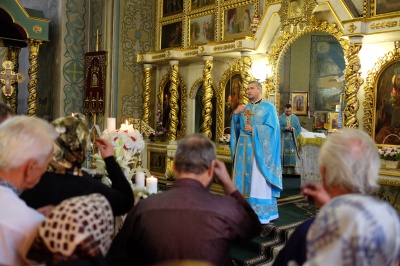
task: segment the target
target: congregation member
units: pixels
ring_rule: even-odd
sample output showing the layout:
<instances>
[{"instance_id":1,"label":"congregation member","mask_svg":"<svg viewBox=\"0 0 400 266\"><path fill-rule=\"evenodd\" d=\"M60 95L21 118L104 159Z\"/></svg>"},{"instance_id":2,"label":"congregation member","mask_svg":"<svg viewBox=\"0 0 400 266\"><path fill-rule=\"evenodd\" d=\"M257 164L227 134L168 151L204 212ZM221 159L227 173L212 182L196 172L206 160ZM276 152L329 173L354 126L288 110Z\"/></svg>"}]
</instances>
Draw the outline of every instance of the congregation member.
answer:
<instances>
[{"instance_id":1,"label":"congregation member","mask_svg":"<svg viewBox=\"0 0 400 266\"><path fill-rule=\"evenodd\" d=\"M306 200L312 200L316 206L321 208L315 219L309 220L300 226L292 235L285 247L280 253L273 265L292 265L294 261L299 265L395 265L400 262L400 220L395 210L387 203L373 197L369 195L378 188L378 175L380 167L380 161L376 146L372 138L363 131L358 129L346 129L329 136L319 152L318 161L322 184L305 183L302 187L302 192Z\"/></svg>"},{"instance_id":2,"label":"congregation member","mask_svg":"<svg viewBox=\"0 0 400 266\"><path fill-rule=\"evenodd\" d=\"M54 158L50 163L49 169L42 177L39 183L32 189L22 193L21 198L27 202L27 204L33 208L38 208L49 205L58 205L64 200L72 197L99 193L105 196L112 206L113 214L116 216L125 214L132 208L134 201L132 189L115 159L113 145L107 141L102 139L96 139L96 144L106 164L107 171L112 182L111 188L96 179L90 174L82 170L82 166L85 161L90 142L89 135L89 127L85 117L80 114L74 114L74 116L68 116L59 118L53 121L52 124L59 134L55 142L56 150Z\"/></svg>"},{"instance_id":3,"label":"congregation member","mask_svg":"<svg viewBox=\"0 0 400 266\"><path fill-rule=\"evenodd\" d=\"M296 167L296 158L298 155L297 139L301 131L301 127L300 122L297 116L292 113L292 104L286 104L284 108L284 113L279 118L280 127L281 131L281 139L282 149L281 147L282 155L282 174L293 175L297 175L300 173Z\"/></svg>"},{"instance_id":4,"label":"congregation member","mask_svg":"<svg viewBox=\"0 0 400 266\"><path fill-rule=\"evenodd\" d=\"M6 120L6 119L10 118L15 115L15 113L13 109L9 106L6 104L0 102L0 124Z\"/></svg>"},{"instance_id":5,"label":"congregation member","mask_svg":"<svg viewBox=\"0 0 400 266\"><path fill-rule=\"evenodd\" d=\"M234 112L231 122L231 139L230 146L232 161L234 165L233 179L236 187L239 191L245 197L256 212L262 224L266 224L279 217L276 198L280 197L280 193L282 190L282 181L280 128L275 106L268 102L262 99L262 84L256 81L248 82L247 96L251 102L246 105L239 105Z\"/></svg>"},{"instance_id":6,"label":"congregation member","mask_svg":"<svg viewBox=\"0 0 400 266\"><path fill-rule=\"evenodd\" d=\"M20 193L35 186L39 181L41 176L46 170L48 165L52 158L53 148L53 141L56 137L56 133L53 127L47 122L39 118L24 116L18 116L8 119L0 124L0 203L0 265L7 265L18 266L27 264L26 255L37 233L38 227L45 218L42 214L26 205L27 204L18 197Z\"/></svg>"},{"instance_id":7,"label":"congregation member","mask_svg":"<svg viewBox=\"0 0 400 266\"><path fill-rule=\"evenodd\" d=\"M129 213L122 228L114 239L106 260L112 265L132 265L133 261L136 265L151 265L172 260L192 260L208 262L218 266L231 265L229 250L232 242L236 240L247 240L257 235L262 228L257 216L250 206L233 184L224 163L216 159L216 152L214 144L204 134L192 134L179 141L174 158L175 184L168 190L140 201ZM218 195L210 193L208 189L213 180L213 176L222 187L225 195Z\"/></svg>"},{"instance_id":8,"label":"congregation member","mask_svg":"<svg viewBox=\"0 0 400 266\"><path fill-rule=\"evenodd\" d=\"M113 232L113 215L111 207L107 199L100 194L89 194L91 195L75 197L65 200L53 208L45 220L40 226L38 235L28 254L28 258L52 266L102 266L107 264L104 257L108 250L111 244Z\"/></svg>"}]
</instances>

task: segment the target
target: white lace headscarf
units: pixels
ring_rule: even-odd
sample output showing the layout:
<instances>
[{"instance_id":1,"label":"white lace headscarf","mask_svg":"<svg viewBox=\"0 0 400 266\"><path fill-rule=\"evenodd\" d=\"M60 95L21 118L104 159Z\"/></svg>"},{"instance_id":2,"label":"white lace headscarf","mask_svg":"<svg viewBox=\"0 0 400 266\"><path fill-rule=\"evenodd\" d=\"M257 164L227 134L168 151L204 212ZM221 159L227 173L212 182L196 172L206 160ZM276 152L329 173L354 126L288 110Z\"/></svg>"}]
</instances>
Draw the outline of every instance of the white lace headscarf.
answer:
<instances>
[{"instance_id":1,"label":"white lace headscarf","mask_svg":"<svg viewBox=\"0 0 400 266\"><path fill-rule=\"evenodd\" d=\"M99 251L105 257L111 244L113 232L113 215L111 207L107 199L102 194L89 194L91 195L75 197L65 200L55 207L50 214L39 228L39 236L47 247L52 253L60 254L66 257L73 257L74 254L85 254L93 257L99 255Z\"/></svg>"},{"instance_id":2,"label":"white lace headscarf","mask_svg":"<svg viewBox=\"0 0 400 266\"><path fill-rule=\"evenodd\" d=\"M394 208L385 202L366 195L352 194L345 195L336 197L327 204L322 207L315 220L308 231L307 238L307 261L305 265L331 265L352 266L356 265L385 266L390 266L395 265L396 261L400 258L400 222L399 217Z\"/></svg>"}]
</instances>

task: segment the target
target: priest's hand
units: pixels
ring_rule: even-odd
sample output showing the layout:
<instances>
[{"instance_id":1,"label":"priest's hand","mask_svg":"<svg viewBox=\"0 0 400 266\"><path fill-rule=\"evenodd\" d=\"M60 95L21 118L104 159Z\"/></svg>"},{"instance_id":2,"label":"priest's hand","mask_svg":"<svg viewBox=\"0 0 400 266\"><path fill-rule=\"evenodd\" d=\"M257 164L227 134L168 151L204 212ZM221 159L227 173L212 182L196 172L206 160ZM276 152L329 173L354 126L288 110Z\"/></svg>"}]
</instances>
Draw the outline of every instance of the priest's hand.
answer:
<instances>
[{"instance_id":1,"label":"priest's hand","mask_svg":"<svg viewBox=\"0 0 400 266\"><path fill-rule=\"evenodd\" d=\"M222 187L226 195L229 195L236 190L236 189L232 181L224 163L222 161L218 160L214 160L214 173L216 177L217 181Z\"/></svg>"},{"instance_id":2,"label":"priest's hand","mask_svg":"<svg viewBox=\"0 0 400 266\"><path fill-rule=\"evenodd\" d=\"M248 124L246 126L245 124L244 130L251 133L253 132L253 126Z\"/></svg>"},{"instance_id":3,"label":"priest's hand","mask_svg":"<svg viewBox=\"0 0 400 266\"><path fill-rule=\"evenodd\" d=\"M95 141L97 146L98 147L101 154L102 158L106 158L112 156L114 156L114 149L113 145L109 142L103 139L99 138L98 137Z\"/></svg>"},{"instance_id":4,"label":"priest's hand","mask_svg":"<svg viewBox=\"0 0 400 266\"><path fill-rule=\"evenodd\" d=\"M313 201L316 207L320 208L331 200L331 198L327 191L324 189L322 185L313 183L306 183L301 186L301 193L306 201Z\"/></svg>"},{"instance_id":5,"label":"priest's hand","mask_svg":"<svg viewBox=\"0 0 400 266\"><path fill-rule=\"evenodd\" d=\"M245 105L239 105L235 111L233 112L236 114L238 114L244 111L245 111L246 107Z\"/></svg>"}]
</instances>

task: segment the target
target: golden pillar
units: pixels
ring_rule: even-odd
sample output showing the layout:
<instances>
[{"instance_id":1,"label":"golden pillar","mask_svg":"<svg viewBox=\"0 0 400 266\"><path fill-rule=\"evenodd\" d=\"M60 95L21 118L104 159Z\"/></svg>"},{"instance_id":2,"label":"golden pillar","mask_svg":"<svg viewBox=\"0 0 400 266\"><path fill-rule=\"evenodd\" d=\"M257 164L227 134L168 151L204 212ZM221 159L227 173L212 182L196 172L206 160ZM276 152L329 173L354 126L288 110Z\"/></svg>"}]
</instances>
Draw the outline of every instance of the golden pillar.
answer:
<instances>
[{"instance_id":1,"label":"golden pillar","mask_svg":"<svg viewBox=\"0 0 400 266\"><path fill-rule=\"evenodd\" d=\"M150 64L144 64L144 71L143 88L142 99L143 97L142 113L143 111L142 120L147 124L149 124L150 110L150 95L151 89L150 85L151 81L151 75L152 65Z\"/></svg>"},{"instance_id":2,"label":"golden pillar","mask_svg":"<svg viewBox=\"0 0 400 266\"><path fill-rule=\"evenodd\" d=\"M19 58L19 54L21 49L20 47L8 47L8 60L12 62L14 66L15 67L11 70L14 71L16 73L18 73L19 68L19 64L18 62ZM18 90L18 82L16 82L10 86L12 86L12 88L13 94L10 96L9 103L12 109L17 113L18 99L17 100Z\"/></svg>"},{"instance_id":3,"label":"golden pillar","mask_svg":"<svg viewBox=\"0 0 400 266\"><path fill-rule=\"evenodd\" d=\"M179 107L178 103L179 97L178 89L179 85L178 75L179 67L179 61L177 60L171 60L170 63L170 84L169 91L170 95L169 104L169 126L167 136L168 136L168 140L176 140L177 136L178 117Z\"/></svg>"},{"instance_id":4,"label":"golden pillar","mask_svg":"<svg viewBox=\"0 0 400 266\"><path fill-rule=\"evenodd\" d=\"M28 106L28 116L33 116L36 114L37 108L37 102L36 104L37 97L37 93L38 75L37 75L39 67L38 56L39 52L39 48L42 43L41 41L32 39L29 39L27 42L28 46L30 46L30 50L29 57L30 66L28 72L30 80L29 79L28 88L28 100L27 98Z\"/></svg>"},{"instance_id":5,"label":"golden pillar","mask_svg":"<svg viewBox=\"0 0 400 266\"><path fill-rule=\"evenodd\" d=\"M344 122L344 127L351 127L358 128L359 124L356 115L359 108L359 101L357 97L358 90L363 82L363 80L360 75L361 63L360 64L359 52L362 47L362 36L350 36L349 39L350 41L348 49L345 50L345 56L348 66L345 73L346 81L345 96L346 106L344 110L345 117Z\"/></svg>"},{"instance_id":6,"label":"golden pillar","mask_svg":"<svg viewBox=\"0 0 400 266\"><path fill-rule=\"evenodd\" d=\"M240 92L241 97L240 98L240 104L246 104L250 101L249 100L247 96L247 91L248 83L253 80L251 80L251 75L250 73L252 62L249 52L241 52L242 60L243 66L242 64L241 74L243 82L243 85Z\"/></svg>"},{"instance_id":7,"label":"golden pillar","mask_svg":"<svg viewBox=\"0 0 400 266\"><path fill-rule=\"evenodd\" d=\"M213 66L213 56L204 56L203 59L204 63L203 74L204 81L203 82L204 93L202 99L203 108L202 111L202 115L203 121L201 127L204 134L210 139L212 139L212 133L211 129L212 123L212 110L213 108L211 100L212 100L213 92L212 86L213 82L212 72Z\"/></svg>"}]
</instances>

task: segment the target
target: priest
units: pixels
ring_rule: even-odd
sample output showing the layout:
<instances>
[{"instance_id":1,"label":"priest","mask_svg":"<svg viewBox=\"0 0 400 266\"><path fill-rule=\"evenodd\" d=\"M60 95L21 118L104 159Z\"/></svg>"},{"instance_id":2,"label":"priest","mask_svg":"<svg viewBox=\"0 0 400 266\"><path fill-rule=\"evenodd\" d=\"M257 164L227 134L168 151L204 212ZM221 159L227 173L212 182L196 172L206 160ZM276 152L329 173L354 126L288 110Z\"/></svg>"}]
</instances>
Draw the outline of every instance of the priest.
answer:
<instances>
[{"instance_id":1,"label":"priest","mask_svg":"<svg viewBox=\"0 0 400 266\"><path fill-rule=\"evenodd\" d=\"M277 113L274 105L262 99L262 87L260 83L256 81L252 81L248 83L247 94L250 101L247 105L239 105L235 111L231 121L231 154L234 165L233 179L237 189L242 193L256 212L261 223L266 225L270 221L278 218L278 212L276 198L279 197L282 189L282 174L280 156L280 131Z\"/></svg>"},{"instance_id":2,"label":"priest","mask_svg":"<svg viewBox=\"0 0 400 266\"><path fill-rule=\"evenodd\" d=\"M282 133L281 137L282 149L282 173L290 175L298 175L299 173L296 167L296 156L298 156L297 138L301 130L301 126L298 117L292 113L292 107L290 103L285 105L284 113L279 118L280 128Z\"/></svg>"}]
</instances>

